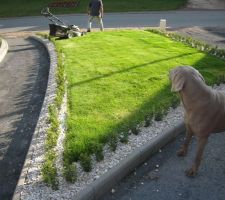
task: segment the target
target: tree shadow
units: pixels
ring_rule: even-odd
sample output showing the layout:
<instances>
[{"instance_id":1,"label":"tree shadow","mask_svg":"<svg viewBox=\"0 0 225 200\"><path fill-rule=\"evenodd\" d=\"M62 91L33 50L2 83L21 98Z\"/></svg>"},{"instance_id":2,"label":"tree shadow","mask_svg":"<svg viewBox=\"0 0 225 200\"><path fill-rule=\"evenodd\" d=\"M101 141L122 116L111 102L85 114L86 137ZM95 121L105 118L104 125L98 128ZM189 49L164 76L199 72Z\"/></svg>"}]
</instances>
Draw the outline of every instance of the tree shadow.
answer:
<instances>
[{"instance_id":1,"label":"tree shadow","mask_svg":"<svg viewBox=\"0 0 225 200\"><path fill-rule=\"evenodd\" d=\"M111 76L123 73L129 72L129 71L144 67L145 67L152 64L159 63L164 61L168 61L174 59L183 57L196 54L197 53L185 53L187 54L178 55L180 56L175 56L163 59L161 59L153 61L139 65L137 65L121 70L106 74L89 79L81 81L76 83L70 84L68 86L69 89L74 87L79 86L84 84L89 83L93 81L99 80L99 79L111 77Z\"/></svg>"}]
</instances>

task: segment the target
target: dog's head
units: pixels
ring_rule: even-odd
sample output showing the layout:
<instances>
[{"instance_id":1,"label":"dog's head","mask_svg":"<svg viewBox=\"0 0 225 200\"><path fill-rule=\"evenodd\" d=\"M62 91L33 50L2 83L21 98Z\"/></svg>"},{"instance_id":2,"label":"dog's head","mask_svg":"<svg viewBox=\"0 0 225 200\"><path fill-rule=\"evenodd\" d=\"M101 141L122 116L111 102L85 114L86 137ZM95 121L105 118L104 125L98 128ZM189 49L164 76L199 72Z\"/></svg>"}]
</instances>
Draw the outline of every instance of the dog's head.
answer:
<instances>
[{"instance_id":1,"label":"dog's head","mask_svg":"<svg viewBox=\"0 0 225 200\"><path fill-rule=\"evenodd\" d=\"M188 66L179 66L175 68L171 70L170 69L169 76L170 81L171 79L172 84L171 91L176 92L178 92L182 90L186 82L192 78L194 78L199 81L201 82L205 82L203 76L199 73L200 72L192 67Z\"/></svg>"}]
</instances>

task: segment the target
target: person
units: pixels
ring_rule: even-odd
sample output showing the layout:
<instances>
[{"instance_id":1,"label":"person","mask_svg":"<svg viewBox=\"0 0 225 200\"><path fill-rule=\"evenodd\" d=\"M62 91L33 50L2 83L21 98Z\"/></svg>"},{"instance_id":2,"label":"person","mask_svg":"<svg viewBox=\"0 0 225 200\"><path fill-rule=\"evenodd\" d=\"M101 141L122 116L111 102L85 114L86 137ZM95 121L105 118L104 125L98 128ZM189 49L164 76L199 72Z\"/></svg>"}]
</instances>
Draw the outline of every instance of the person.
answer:
<instances>
[{"instance_id":1,"label":"person","mask_svg":"<svg viewBox=\"0 0 225 200\"><path fill-rule=\"evenodd\" d=\"M103 23L103 19L102 21L103 15L103 5L102 0L91 0L89 3L88 7L87 11L88 10L89 19L88 20L88 25L87 32L91 32L91 26L93 21L96 20L97 20L100 26L100 30L102 31L104 30Z\"/></svg>"}]
</instances>

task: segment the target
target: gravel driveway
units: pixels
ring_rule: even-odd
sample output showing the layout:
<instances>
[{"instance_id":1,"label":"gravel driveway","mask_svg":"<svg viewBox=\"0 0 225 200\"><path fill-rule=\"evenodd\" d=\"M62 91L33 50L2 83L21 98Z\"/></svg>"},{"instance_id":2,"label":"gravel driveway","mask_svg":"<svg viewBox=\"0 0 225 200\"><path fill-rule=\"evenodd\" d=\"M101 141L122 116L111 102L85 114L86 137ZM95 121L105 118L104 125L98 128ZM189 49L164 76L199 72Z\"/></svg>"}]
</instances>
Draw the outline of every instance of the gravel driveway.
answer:
<instances>
[{"instance_id":1,"label":"gravel driveway","mask_svg":"<svg viewBox=\"0 0 225 200\"><path fill-rule=\"evenodd\" d=\"M11 199L18 180L29 145L33 133L36 125L44 97L47 84L49 61L46 50L37 42L25 37L5 37L9 45L9 49L8 53L4 59L0 64L0 200Z\"/></svg>"}]
</instances>

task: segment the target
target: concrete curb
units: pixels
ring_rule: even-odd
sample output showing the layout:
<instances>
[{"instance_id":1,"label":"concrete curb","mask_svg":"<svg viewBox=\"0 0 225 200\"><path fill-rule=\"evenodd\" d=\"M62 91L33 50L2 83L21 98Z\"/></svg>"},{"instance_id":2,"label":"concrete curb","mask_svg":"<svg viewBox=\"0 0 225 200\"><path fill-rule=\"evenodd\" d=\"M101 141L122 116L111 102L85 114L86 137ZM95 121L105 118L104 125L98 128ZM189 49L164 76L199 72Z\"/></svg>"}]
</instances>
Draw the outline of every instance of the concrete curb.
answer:
<instances>
[{"instance_id":1,"label":"concrete curb","mask_svg":"<svg viewBox=\"0 0 225 200\"><path fill-rule=\"evenodd\" d=\"M86 188L80 192L75 196L71 199L82 200L99 200L117 184L125 177L128 175L147 160L151 156L155 153L161 148L178 136L180 134L185 131L185 127L183 122L179 122L178 125L170 129L159 135L152 140L144 146L136 150L124 160L120 162L120 163L105 174L103 175L97 180L92 183Z\"/></svg>"},{"instance_id":2,"label":"concrete curb","mask_svg":"<svg viewBox=\"0 0 225 200\"><path fill-rule=\"evenodd\" d=\"M32 161L33 155L36 149L35 150L36 143L37 145L39 135L45 135L45 131L42 129L43 124L47 123L48 113L48 106L53 103L56 93L56 82L55 78L57 66L57 54L56 54L54 45L47 39L43 39L39 37L35 36L31 36L29 37L41 43L47 49L50 61L49 73L48 82L43 104L41 110L37 124L35 128L35 130L31 140L30 146L28 151L26 157L16 188L12 199L17 200L21 199L21 193L23 189L23 184L24 186L31 164L32 166Z\"/></svg>"},{"instance_id":3,"label":"concrete curb","mask_svg":"<svg viewBox=\"0 0 225 200\"><path fill-rule=\"evenodd\" d=\"M2 61L6 55L8 51L8 44L6 40L2 39L2 42L0 48L0 62L2 62Z\"/></svg>"}]
</instances>

